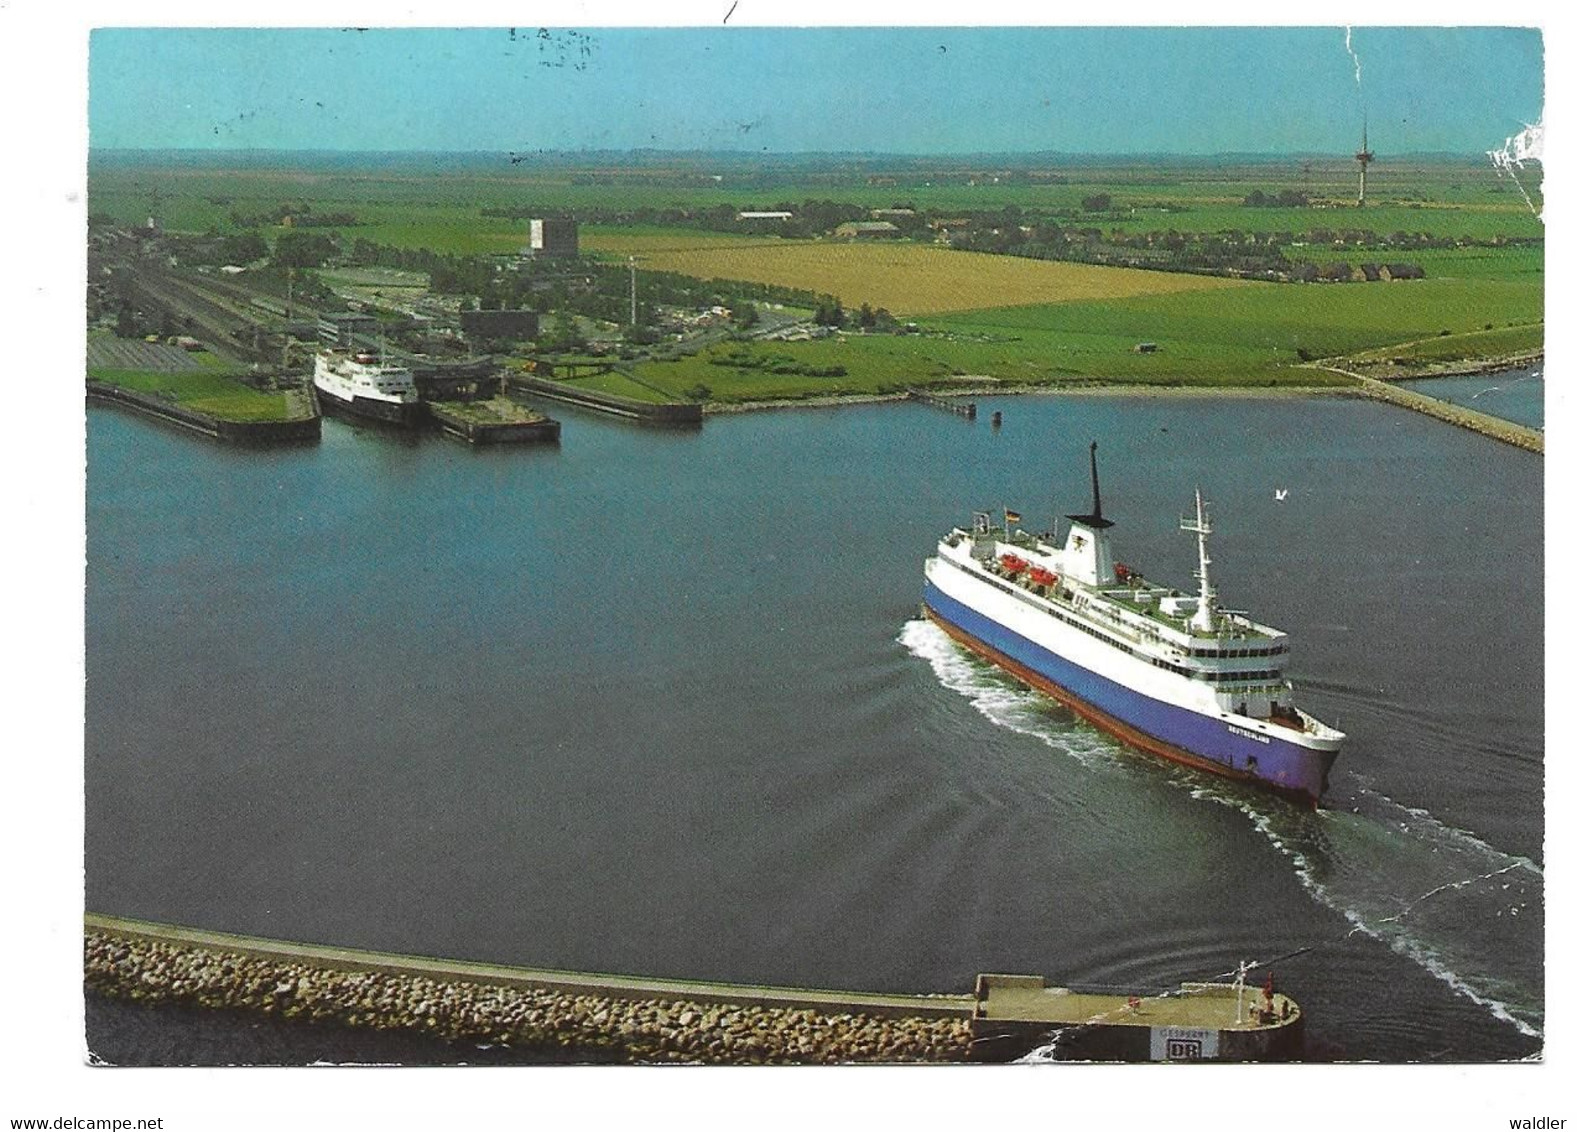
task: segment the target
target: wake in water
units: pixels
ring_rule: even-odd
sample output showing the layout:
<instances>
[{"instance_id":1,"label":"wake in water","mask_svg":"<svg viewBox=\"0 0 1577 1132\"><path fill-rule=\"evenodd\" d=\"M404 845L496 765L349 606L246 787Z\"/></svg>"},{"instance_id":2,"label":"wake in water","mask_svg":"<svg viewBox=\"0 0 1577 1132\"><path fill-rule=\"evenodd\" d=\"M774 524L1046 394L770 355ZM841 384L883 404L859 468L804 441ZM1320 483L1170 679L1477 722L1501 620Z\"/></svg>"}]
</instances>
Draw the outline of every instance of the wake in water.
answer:
<instances>
[{"instance_id":1,"label":"wake in water","mask_svg":"<svg viewBox=\"0 0 1577 1132\"><path fill-rule=\"evenodd\" d=\"M1032 691L958 647L946 633L927 620L919 619L906 623L897 639L915 656L929 662L941 685L968 698L972 706L990 721L1022 735L1037 738L1085 766L1118 769L1121 765L1120 749L1092 728L1080 726L1065 730L1050 726L1045 709L1054 702Z\"/></svg>"},{"instance_id":2,"label":"wake in water","mask_svg":"<svg viewBox=\"0 0 1577 1132\"><path fill-rule=\"evenodd\" d=\"M1469 400L1476 400L1488 394L1502 392L1526 381L1542 379L1539 370L1516 378L1502 385L1491 386L1472 394Z\"/></svg>"},{"instance_id":3,"label":"wake in water","mask_svg":"<svg viewBox=\"0 0 1577 1132\"><path fill-rule=\"evenodd\" d=\"M1424 810L1403 806L1375 790L1359 788L1359 805L1352 811L1302 811L1271 799L1232 790L1230 785L1195 781L1187 785L1192 796L1236 808L1293 864L1300 881L1315 900L1341 914L1352 926L1346 934L1360 933L1379 941L1526 1036L1542 1038L1542 994L1527 985L1540 977L1535 969L1510 978L1506 973L1507 956L1542 953L1543 870L1529 858L1503 853L1471 833L1448 826Z\"/></svg>"},{"instance_id":4,"label":"wake in water","mask_svg":"<svg viewBox=\"0 0 1577 1132\"><path fill-rule=\"evenodd\" d=\"M1156 770L1193 797L1238 809L1278 852L1290 859L1301 883L1315 900L1343 916L1352 925L1346 936L1360 933L1381 942L1528 1037L1542 1038L1543 1007L1538 968L1507 976L1507 955L1542 955L1543 871L1535 861L1502 852L1472 833L1445 824L1423 809L1408 807L1360 784L1354 811L1308 810L1187 768L1156 761ZM942 685L962 695L987 719L1021 734L1036 737L1091 769L1111 773L1127 769L1118 742L1088 726L1060 727L1044 715L1045 697L999 675L994 668L972 657L928 620L906 622L898 639L915 657L928 661Z\"/></svg>"}]
</instances>

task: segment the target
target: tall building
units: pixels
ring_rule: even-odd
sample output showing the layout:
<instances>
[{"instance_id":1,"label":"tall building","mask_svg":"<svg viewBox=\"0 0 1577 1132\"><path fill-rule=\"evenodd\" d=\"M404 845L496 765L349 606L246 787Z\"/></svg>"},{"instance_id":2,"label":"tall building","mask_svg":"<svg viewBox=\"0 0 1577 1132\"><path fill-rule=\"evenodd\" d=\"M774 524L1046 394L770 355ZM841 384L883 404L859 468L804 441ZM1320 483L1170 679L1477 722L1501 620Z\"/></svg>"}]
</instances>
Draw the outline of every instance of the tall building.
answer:
<instances>
[{"instance_id":1,"label":"tall building","mask_svg":"<svg viewBox=\"0 0 1577 1132\"><path fill-rule=\"evenodd\" d=\"M531 256L573 257L578 255L578 223L572 219L531 219L530 224L530 242L524 253Z\"/></svg>"}]
</instances>

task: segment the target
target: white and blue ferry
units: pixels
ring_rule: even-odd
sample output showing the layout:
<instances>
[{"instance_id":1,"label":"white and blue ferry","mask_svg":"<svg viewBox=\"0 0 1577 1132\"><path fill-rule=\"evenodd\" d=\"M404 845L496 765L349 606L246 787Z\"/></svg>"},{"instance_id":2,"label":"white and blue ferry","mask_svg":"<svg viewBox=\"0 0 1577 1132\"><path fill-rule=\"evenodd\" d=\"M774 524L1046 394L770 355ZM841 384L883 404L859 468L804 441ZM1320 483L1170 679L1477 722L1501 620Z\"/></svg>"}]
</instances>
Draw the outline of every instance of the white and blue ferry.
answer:
<instances>
[{"instance_id":1,"label":"white and blue ferry","mask_svg":"<svg viewBox=\"0 0 1577 1132\"><path fill-rule=\"evenodd\" d=\"M925 563L924 608L927 616L962 644L1136 748L1191 766L1262 785L1317 805L1345 735L1294 707L1292 685L1282 674L1288 658L1288 635L1218 606L1207 549L1210 522L1200 493L1181 529L1197 535L1199 562L1197 595L1154 584L1113 558L1108 533L1113 523L1102 515L1094 443L1090 447L1093 506L1090 514L1070 515L1066 538L1056 546L1056 535L1034 536L1017 528L1018 516L1005 508L999 528L991 515L977 514L972 529L954 528Z\"/></svg>"}]
</instances>

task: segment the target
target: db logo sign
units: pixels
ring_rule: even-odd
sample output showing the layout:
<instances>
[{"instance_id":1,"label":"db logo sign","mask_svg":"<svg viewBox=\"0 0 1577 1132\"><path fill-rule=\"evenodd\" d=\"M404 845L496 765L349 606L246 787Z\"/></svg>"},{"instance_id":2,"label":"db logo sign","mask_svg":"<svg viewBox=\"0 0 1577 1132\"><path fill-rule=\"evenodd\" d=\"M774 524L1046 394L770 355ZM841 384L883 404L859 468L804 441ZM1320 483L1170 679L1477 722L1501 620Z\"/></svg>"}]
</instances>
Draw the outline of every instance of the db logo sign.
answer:
<instances>
[{"instance_id":1,"label":"db logo sign","mask_svg":"<svg viewBox=\"0 0 1577 1132\"><path fill-rule=\"evenodd\" d=\"M1219 1057L1219 1034L1216 1030L1173 1027L1157 1027L1151 1029L1150 1057L1152 1061L1179 1061L1212 1060Z\"/></svg>"}]
</instances>

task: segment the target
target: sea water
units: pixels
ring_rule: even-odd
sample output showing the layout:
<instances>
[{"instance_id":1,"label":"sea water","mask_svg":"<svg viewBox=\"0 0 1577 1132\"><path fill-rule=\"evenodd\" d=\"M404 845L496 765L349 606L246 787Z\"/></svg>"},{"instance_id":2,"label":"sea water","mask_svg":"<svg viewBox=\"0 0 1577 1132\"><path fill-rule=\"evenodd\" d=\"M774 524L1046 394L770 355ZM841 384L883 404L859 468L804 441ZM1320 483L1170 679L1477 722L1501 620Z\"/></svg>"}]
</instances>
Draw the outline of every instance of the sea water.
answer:
<instances>
[{"instance_id":1,"label":"sea water","mask_svg":"<svg viewBox=\"0 0 1577 1132\"><path fill-rule=\"evenodd\" d=\"M1153 990L1226 975L1247 959L1305 1006L1311 1044L1354 1059L1477 1060L1524 1057L1542 1048L1543 1013L1542 459L1393 406L1343 398L1058 397L985 399L976 423L914 404L785 411L710 419L699 432L659 431L568 413L561 446L485 450L325 421L321 445L261 451L217 446L108 409L88 412L86 883L89 910L281 938L514 964L743 982L902 991L968 991L978 971L1038 973L1057 983ZM1225 604L1294 634L1289 670L1303 706L1349 734L1320 812L1136 754L955 648L917 615L923 559L972 510L1013 507L1033 529L1088 507L1087 448L1100 441L1102 500L1118 558L1155 580L1190 587L1195 545L1176 525L1197 484L1214 508L1213 573ZM101 1044L113 1046L122 1015L95 1011Z\"/></svg>"}]
</instances>

